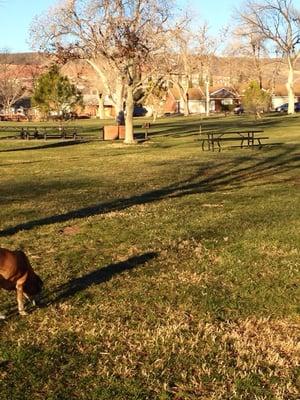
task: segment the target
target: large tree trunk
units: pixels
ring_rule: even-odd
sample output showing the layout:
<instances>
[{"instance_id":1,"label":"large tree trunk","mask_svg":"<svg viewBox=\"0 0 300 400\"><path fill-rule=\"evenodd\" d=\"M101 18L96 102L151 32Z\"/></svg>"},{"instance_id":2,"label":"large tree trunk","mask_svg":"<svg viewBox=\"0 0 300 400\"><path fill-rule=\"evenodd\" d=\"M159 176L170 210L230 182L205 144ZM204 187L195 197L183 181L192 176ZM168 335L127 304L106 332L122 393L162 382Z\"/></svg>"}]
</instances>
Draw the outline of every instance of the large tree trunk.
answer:
<instances>
[{"instance_id":1,"label":"large tree trunk","mask_svg":"<svg viewBox=\"0 0 300 400\"><path fill-rule=\"evenodd\" d=\"M125 128L125 138L124 143L129 144L130 144L134 143L133 128L133 116L134 106L133 93L133 89L132 85L128 85L127 88L126 107Z\"/></svg>"},{"instance_id":2,"label":"large tree trunk","mask_svg":"<svg viewBox=\"0 0 300 400\"><path fill-rule=\"evenodd\" d=\"M188 116L190 114L189 107L189 100L187 92L186 94L182 96L184 108L184 116Z\"/></svg>"},{"instance_id":3,"label":"large tree trunk","mask_svg":"<svg viewBox=\"0 0 300 400\"><path fill-rule=\"evenodd\" d=\"M115 100L116 116L122 111L124 111L124 85L121 79L118 79L116 86Z\"/></svg>"},{"instance_id":4,"label":"large tree trunk","mask_svg":"<svg viewBox=\"0 0 300 400\"><path fill-rule=\"evenodd\" d=\"M189 106L189 102L188 87L184 88L181 88L180 86L180 92L181 98L183 102L183 108L184 116L189 116L190 114Z\"/></svg>"},{"instance_id":5,"label":"large tree trunk","mask_svg":"<svg viewBox=\"0 0 300 400\"><path fill-rule=\"evenodd\" d=\"M152 115L153 118L153 122L155 122L157 118L158 112L155 110L154 109Z\"/></svg>"},{"instance_id":6,"label":"large tree trunk","mask_svg":"<svg viewBox=\"0 0 300 400\"><path fill-rule=\"evenodd\" d=\"M294 86L294 69L293 64L290 58L288 58L288 69L289 67L288 74L288 80L286 85L288 94L288 114L294 114L295 110L294 101L295 103Z\"/></svg>"},{"instance_id":7,"label":"large tree trunk","mask_svg":"<svg viewBox=\"0 0 300 400\"><path fill-rule=\"evenodd\" d=\"M99 93L99 91L97 91L98 95L98 117L101 119L105 119L104 100L104 98L102 93Z\"/></svg>"},{"instance_id":8,"label":"large tree trunk","mask_svg":"<svg viewBox=\"0 0 300 400\"><path fill-rule=\"evenodd\" d=\"M3 105L4 111L5 114L10 114L10 107L9 106L5 101Z\"/></svg>"},{"instance_id":9,"label":"large tree trunk","mask_svg":"<svg viewBox=\"0 0 300 400\"><path fill-rule=\"evenodd\" d=\"M206 116L209 116L210 112L210 100L209 85L209 81L208 77L205 81L205 91L206 105L205 110L206 108Z\"/></svg>"}]
</instances>

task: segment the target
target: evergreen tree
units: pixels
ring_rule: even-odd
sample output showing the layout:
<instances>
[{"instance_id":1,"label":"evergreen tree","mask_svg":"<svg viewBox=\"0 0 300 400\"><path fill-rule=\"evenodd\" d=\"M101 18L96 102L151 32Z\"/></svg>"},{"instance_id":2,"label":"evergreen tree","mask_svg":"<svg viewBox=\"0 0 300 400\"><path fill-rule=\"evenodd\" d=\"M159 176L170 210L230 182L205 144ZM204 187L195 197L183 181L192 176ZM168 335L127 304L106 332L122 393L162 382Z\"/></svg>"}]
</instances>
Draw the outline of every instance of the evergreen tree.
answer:
<instances>
[{"instance_id":1,"label":"evergreen tree","mask_svg":"<svg viewBox=\"0 0 300 400\"><path fill-rule=\"evenodd\" d=\"M60 74L58 65L52 65L49 71L43 74L38 79L34 91L32 99L33 101L33 105L37 107L46 118L52 113L64 118L65 118L68 113L73 110L76 105L82 105L82 98L81 94L74 85L70 82L68 77Z\"/></svg>"},{"instance_id":2,"label":"evergreen tree","mask_svg":"<svg viewBox=\"0 0 300 400\"><path fill-rule=\"evenodd\" d=\"M243 104L246 111L253 114L260 119L261 113L267 111L270 107L271 97L269 92L265 90L261 89L259 83L256 81L252 81L247 88L244 93Z\"/></svg>"}]
</instances>

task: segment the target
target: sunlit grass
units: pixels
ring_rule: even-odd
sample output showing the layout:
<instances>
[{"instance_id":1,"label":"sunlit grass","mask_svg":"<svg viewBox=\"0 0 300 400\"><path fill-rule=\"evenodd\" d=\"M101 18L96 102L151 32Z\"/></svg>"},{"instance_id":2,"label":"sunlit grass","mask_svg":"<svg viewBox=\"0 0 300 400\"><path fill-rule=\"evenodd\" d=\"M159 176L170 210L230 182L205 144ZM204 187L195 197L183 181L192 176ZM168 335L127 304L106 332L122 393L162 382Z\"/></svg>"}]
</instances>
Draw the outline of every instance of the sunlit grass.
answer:
<instances>
[{"instance_id":1,"label":"sunlit grass","mask_svg":"<svg viewBox=\"0 0 300 400\"><path fill-rule=\"evenodd\" d=\"M0 234L2 247L23 248L29 256L35 269L46 281L42 309L33 309L27 318L17 317L14 295L1 291L1 311L9 315L1 325L0 360L0 399L123 399L211 399L298 399L300 387L299 302L299 153L299 117L271 116L257 122L246 117L213 118L201 121L198 117L162 119L152 126L151 141L134 146L97 141L82 143L6 140L0 141ZM202 152L198 136L200 122L203 129L230 129L256 124L263 126L270 139L262 150L228 148L221 152ZM99 123L87 121L86 129Z\"/></svg>"}]
</instances>

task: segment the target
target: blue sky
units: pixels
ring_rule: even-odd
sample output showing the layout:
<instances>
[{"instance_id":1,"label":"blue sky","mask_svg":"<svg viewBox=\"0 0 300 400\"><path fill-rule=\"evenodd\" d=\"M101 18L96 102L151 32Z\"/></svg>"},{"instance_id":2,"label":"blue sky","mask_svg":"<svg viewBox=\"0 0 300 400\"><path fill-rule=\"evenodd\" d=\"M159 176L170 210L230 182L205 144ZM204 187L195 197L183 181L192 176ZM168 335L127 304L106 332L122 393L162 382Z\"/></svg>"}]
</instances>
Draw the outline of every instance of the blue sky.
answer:
<instances>
[{"instance_id":1,"label":"blue sky","mask_svg":"<svg viewBox=\"0 0 300 400\"><path fill-rule=\"evenodd\" d=\"M0 49L7 49L13 52L31 51L30 47L27 42L28 40L28 31L34 16L41 13L54 3L53 0L1 0L0 5Z\"/></svg>"},{"instance_id":2,"label":"blue sky","mask_svg":"<svg viewBox=\"0 0 300 400\"><path fill-rule=\"evenodd\" d=\"M1 0L0 7L0 49L7 49L12 52L26 52L31 50L28 41L28 31L34 16L39 14L48 9L49 6L55 4L56 0ZM237 0L177 0L182 7L186 8L196 15L202 20L207 20L212 31L215 33L229 22L232 12L233 7L237 4Z\"/></svg>"}]
</instances>

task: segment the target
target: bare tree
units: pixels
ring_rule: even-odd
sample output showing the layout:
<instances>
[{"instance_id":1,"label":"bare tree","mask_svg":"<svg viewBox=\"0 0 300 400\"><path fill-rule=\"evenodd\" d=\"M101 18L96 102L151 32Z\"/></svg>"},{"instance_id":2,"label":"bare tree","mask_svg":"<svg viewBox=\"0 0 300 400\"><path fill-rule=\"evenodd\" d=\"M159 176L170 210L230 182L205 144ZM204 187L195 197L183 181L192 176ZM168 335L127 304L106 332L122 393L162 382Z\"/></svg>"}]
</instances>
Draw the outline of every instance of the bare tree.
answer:
<instances>
[{"instance_id":1,"label":"bare tree","mask_svg":"<svg viewBox=\"0 0 300 400\"><path fill-rule=\"evenodd\" d=\"M124 86L125 86L124 77L120 73L120 72L112 62L102 57L87 58L85 59L88 65L93 68L94 71L98 77L98 85L96 85L96 90L98 90L99 95L99 105L102 103L105 96L109 97L116 110L116 115L118 115L120 111L123 111L124 105L124 97L125 93ZM103 90L99 90L100 85Z\"/></svg>"},{"instance_id":2,"label":"bare tree","mask_svg":"<svg viewBox=\"0 0 300 400\"><path fill-rule=\"evenodd\" d=\"M168 79L177 90L181 101L183 105L183 112L185 116L189 115L189 104L188 91L192 84L193 76L198 70L197 60L195 56L196 52L196 45L195 36L191 29L190 30L187 26L180 26L169 34L169 49L165 54L165 73Z\"/></svg>"},{"instance_id":3,"label":"bare tree","mask_svg":"<svg viewBox=\"0 0 300 400\"><path fill-rule=\"evenodd\" d=\"M276 84L278 80L281 68L284 64L282 58L276 54L271 56L264 39L260 36L254 35L247 35L244 30L239 27L235 27L232 32L231 39L224 51L223 66L223 73L228 73L230 85L238 92L245 89L245 84L248 84L252 81L258 81L260 88L268 89L272 93L274 93Z\"/></svg>"},{"instance_id":4,"label":"bare tree","mask_svg":"<svg viewBox=\"0 0 300 400\"><path fill-rule=\"evenodd\" d=\"M248 67L246 72L248 81L252 80L256 80L259 84L260 88L264 87L263 86L263 70L264 64L268 57L268 53L267 48L265 45L265 39L261 35L253 34L249 34L239 27L237 27L232 33L235 40L232 41L226 51L232 56L237 57L241 57L245 60L244 67Z\"/></svg>"},{"instance_id":5,"label":"bare tree","mask_svg":"<svg viewBox=\"0 0 300 400\"><path fill-rule=\"evenodd\" d=\"M191 21L187 19L183 19L177 29L171 32L169 36L169 51L165 53L165 62L163 63L165 71L165 75L167 78L177 90L183 106L184 115L189 115L189 99L188 94L189 88L196 86L204 86L204 90L206 101L206 113L209 114L210 103L209 88L211 81L213 63L216 59L215 54L217 47L217 41L208 34L208 27L205 22L197 31L188 27Z\"/></svg>"},{"instance_id":6,"label":"bare tree","mask_svg":"<svg viewBox=\"0 0 300 400\"><path fill-rule=\"evenodd\" d=\"M21 66L15 65L10 57L10 54L6 51L1 54L0 73L0 103L1 103L5 113L9 113L12 106L19 100L23 98L28 88L24 81L24 75L29 71L25 71L27 67L26 65Z\"/></svg>"},{"instance_id":7,"label":"bare tree","mask_svg":"<svg viewBox=\"0 0 300 400\"><path fill-rule=\"evenodd\" d=\"M41 50L55 52L67 60L74 58L81 58L87 61L99 75L108 91L112 88L109 80L112 75L120 100L124 93L126 101L125 138L126 143L133 143L133 120L134 98L135 91L140 89L141 80L145 74L146 66L151 66L153 57L162 49L167 28L167 23L170 19L170 0L63 0L61 4L53 8L44 15L36 19L32 25L31 33L33 42L38 43Z\"/></svg>"},{"instance_id":8,"label":"bare tree","mask_svg":"<svg viewBox=\"0 0 300 400\"><path fill-rule=\"evenodd\" d=\"M159 78L157 74L155 79L149 79L147 87L143 87L143 95L142 99L145 105L149 107L152 112L153 122L155 122L157 117L163 114L167 96L168 92L168 86L167 88L168 82L163 75Z\"/></svg>"},{"instance_id":9,"label":"bare tree","mask_svg":"<svg viewBox=\"0 0 300 400\"><path fill-rule=\"evenodd\" d=\"M217 50L220 43L214 37L209 34L209 26L205 22L198 31L197 36L197 56L198 62L200 66L200 79L201 83L204 87L205 99L206 105L205 107L207 117L210 112L210 88L212 77L212 72L214 64L217 60L216 55ZM224 31L222 37L224 39L223 35L226 33Z\"/></svg>"},{"instance_id":10,"label":"bare tree","mask_svg":"<svg viewBox=\"0 0 300 400\"><path fill-rule=\"evenodd\" d=\"M89 91L89 95L92 91L92 94L97 96L98 104L98 109L97 116L101 119L105 119L104 100L105 96L108 94L105 89L102 80L99 75L95 73L94 69L89 66L85 61L76 60L76 62L72 61L62 66L61 72L68 76L72 83L76 85L83 93L83 100L86 93L84 92Z\"/></svg>"},{"instance_id":11,"label":"bare tree","mask_svg":"<svg viewBox=\"0 0 300 400\"><path fill-rule=\"evenodd\" d=\"M296 63L300 55L300 10L295 8L292 0L266 0L262 1L248 0L243 8L239 13L241 21L241 26L245 33L251 37L259 37L275 47L275 50L279 51L286 62L288 67L287 87L289 102L288 113L294 113L294 71Z\"/></svg>"}]
</instances>

